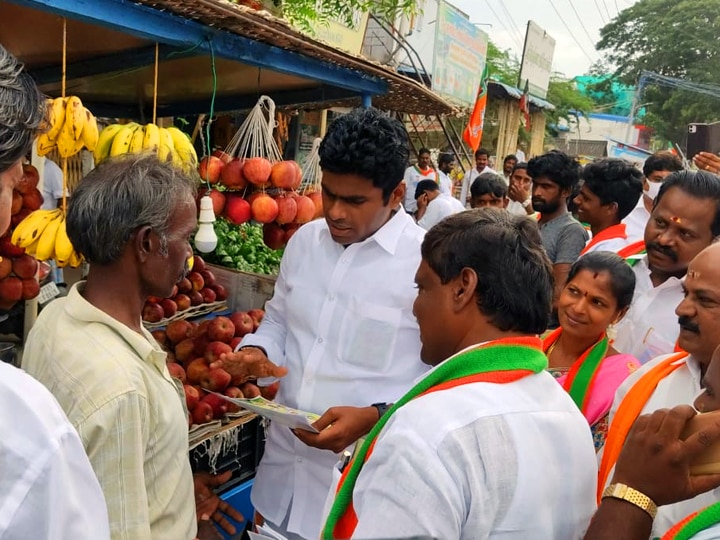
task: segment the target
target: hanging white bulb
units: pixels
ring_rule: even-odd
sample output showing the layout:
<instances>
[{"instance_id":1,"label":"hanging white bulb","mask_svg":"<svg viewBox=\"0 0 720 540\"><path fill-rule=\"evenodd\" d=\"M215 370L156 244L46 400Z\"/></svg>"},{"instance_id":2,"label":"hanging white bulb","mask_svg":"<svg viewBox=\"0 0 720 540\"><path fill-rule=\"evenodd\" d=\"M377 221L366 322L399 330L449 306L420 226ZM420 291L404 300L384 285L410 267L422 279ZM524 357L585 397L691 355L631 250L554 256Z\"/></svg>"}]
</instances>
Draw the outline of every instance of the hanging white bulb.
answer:
<instances>
[{"instance_id":1,"label":"hanging white bulb","mask_svg":"<svg viewBox=\"0 0 720 540\"><path fill-rule=\"evenodd\" d=\"M208 195L204 195L200 201L200 211L198 221L199 225L198 230L195 236L195 246L198 251L202 253L210 253L216 248L218 239L214 229L213 223L216 221L214 212L212 198Z\"/></svg>"}]
</instances>

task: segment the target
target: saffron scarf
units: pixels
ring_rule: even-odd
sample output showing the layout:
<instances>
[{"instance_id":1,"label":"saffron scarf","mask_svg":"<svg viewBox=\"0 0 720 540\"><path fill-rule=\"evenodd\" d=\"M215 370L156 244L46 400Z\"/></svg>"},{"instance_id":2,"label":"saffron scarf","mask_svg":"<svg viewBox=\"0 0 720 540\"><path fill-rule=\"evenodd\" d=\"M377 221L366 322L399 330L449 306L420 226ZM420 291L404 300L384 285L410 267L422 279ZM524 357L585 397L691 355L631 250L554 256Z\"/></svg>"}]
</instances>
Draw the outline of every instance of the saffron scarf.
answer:
<instances>
[{"instance_id":1,"label":"saffron scarf","mask_svg":"<svg viewBox=\"0 0 720 540\"><path fill-rule=\"evenodd\" d=\"M573 363L563 384L563 388L570 396L586 418L588 401L595 378L606 355L609 346L607 336L604 332L595 344L589 348ZM559 327L543 338L543 349L545 353L558 341L563 329Z\"/></svg>"},{"instance_id":2,"label":"saffron scarf","mask_svg":"<svg viewBox=\"0 0 720 540\"><path fill-rule=\"evenodd\" d=\"M346 468L340 481L335 499L322 532L322 538L328 540L351 537L357 525L357 517L352 505L352 497L355 484L364 464L369 458L378 436L392 415L399 409L412 400L425 394L475 382L506 383L512 382L533 374L539 373L547 368L547 360L541 349L542 342L538 337L500 339L490 342L451 358L439 365L401 398L380 418L366 438L352 463Z\"/></svg>"},{"instance_id":3,"label":"saffron scarf","mask_svg":"<svg viewBox=\"0 0 720 540\"><path fill-rule=\"evenodd\" d=\"M718 502L688 516L670 529L662 538L662 540L688 540L698 533L715 525L720 523L720 502Z\"/></svg>"},{"instance_id":4,"label":"saffron scarf","mask_svg":"<svg viewBox=\"0 0 720 540\"><path fill-rule=\"evenodd\" d=\"M646 253L644 240L641 240L636 242L625 247L617 252L619 256L626 260L627 264L631 266L635 266L640 259L637 255L642 255Z\"/></svg>"},{"instance_id":5,"label":"saffron scarf","mask_svg":"<svg viewBox=\"0 0 720 540\"><path fill-rule=\"evenodd\" d=\"M421 169L416 165L414 165L415 170L422 176L427 177L431 175L431 173L434 173L436 183L440 183L439 175L437 171L436 171L431 167L427 169L423 170Z\"/></svg>"},{"instance_id":6,"label":"saffron scarf","mask_svg":"<svg viewBox=\"0 0 720 540\"><path fill-rule=\"evenodd\" d=\"M593 248L599 243L607 240L619 238L627 239L626 226L624 223L619 223L603 230L592 238L579 254L583 255Z\"/></svg>"}]
</instances>

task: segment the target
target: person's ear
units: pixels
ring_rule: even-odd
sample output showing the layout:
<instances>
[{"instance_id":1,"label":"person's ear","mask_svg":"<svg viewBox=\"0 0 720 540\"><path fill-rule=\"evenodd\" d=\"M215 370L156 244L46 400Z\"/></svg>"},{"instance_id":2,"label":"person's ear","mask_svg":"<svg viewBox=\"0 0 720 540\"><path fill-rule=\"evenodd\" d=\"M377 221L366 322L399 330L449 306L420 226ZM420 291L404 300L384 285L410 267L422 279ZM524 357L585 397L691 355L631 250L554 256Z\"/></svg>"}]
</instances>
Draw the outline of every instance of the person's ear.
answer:
<instances>
[{"instance_id":1,"label":"person's ear","mask_svg":"<svg viewBox=\"0 0 720 540\"><path fill-rule=\"evenodd\" d=\"M629 309L629 305L618 312L612 323L610 323L614 325L619 323L624 317L627 313Z\"/></svg>"},{"instance_id":2,"label":"person's ear","mask_svg":"<svg viewBox=\"0 0 720 540\"><path fill-rule=\"evenodd\" d=\"M134 238L134 246L139 260L142 262L146 261L152 254L156 253L159 247L159 237L151 227L146 225L141 227L136 230Z\"/></svg>"},{"instance_id":3,"label":"person's ear","mask_svg":"<svg viewBox=\"0 0 720 540\"><path fill-rule=\"evenodd\" d=\"M475 304L476 300L476 292L478 281L478 277L473 269L466 267L461 270L457 278L456 277L452 288L453 296L453 301L455 308L455 312L460 312L467 308L470 304Z\"/></svg>"},{"instance_id":4,"label":"person's ear","mask_svg":"<svg viewBox=\"0 0 720 540\"><path fill-rule=\"evenodd\" d=\"M406 186L404 181L398 184L395 189L391 192L389 200L389 204L390 208L395 209L400 203L404 201L406 192Z\"/></svg>"}]
</instances>

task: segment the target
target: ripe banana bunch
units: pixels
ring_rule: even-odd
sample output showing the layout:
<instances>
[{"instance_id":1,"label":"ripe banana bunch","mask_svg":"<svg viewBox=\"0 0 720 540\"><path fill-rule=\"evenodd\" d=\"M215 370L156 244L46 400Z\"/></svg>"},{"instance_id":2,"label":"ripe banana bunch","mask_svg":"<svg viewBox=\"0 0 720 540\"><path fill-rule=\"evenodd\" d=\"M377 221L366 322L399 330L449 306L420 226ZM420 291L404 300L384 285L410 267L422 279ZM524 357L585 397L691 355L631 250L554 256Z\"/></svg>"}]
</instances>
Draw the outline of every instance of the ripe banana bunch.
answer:
<instances>
[{"instance_id":1,"label":"ripe banana bunch","mask_svg":"<svg viewBox=\"0 0 720 540\"><path fill-rule=\"evenodd\" d=\"M45 156L56 147L61 157L66 158L75 155L84 147L91 151L95 150L99 136L99 131L96 119L83 105L80 99L74 95L65 98L47 99L49 130L38 137L37 144L37 151L40 156Z\"/></svg>"},{"instance_id":2,"label":"ripe banana bunch","mask_svg":"<svg viewBox=\"0 0 720 540\"><path fill-rule=\"evenodd\" d=\"M41 261L55 259L60 267L70 266L75 268L81 264L82 258L75 250L67 234L65 216L61 209L53 210L38 210L33 212L17 225L13 232L11 240L14 245L25 248L26 252Z\"/></svg>"},{"instance_id":3,"label":"ripe banana bunch","mask_svg":"<svg viewBox=\"0 0 720 540\"><path fill-rule=\"evenodd\" d=\"M187 171L195 170L198 162L197 155L189 137L176 127L163 128L151 123L143 126L133 122L126 124L112 124L101 131L94 153L96 164L110 157L115 157L123 154L148 152L156 154L161 161L171 161L177 167Z\"/></svg>"}]
</instances>

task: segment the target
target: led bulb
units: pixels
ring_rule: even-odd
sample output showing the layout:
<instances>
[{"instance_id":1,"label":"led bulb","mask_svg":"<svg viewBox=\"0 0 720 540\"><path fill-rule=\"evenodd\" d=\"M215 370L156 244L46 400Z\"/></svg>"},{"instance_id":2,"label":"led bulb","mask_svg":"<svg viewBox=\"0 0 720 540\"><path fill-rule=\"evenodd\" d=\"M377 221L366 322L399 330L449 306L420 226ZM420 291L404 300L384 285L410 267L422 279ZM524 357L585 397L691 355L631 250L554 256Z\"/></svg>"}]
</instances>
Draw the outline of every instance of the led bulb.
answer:
<instances>
[{"instance_id":1,"label":"led bulb","mask_svg":"<svg viewBox=\"0 0 720 540\"><path fill-rule=\"evenodd\" d=\"M213 208L212 200L207 194L201 198L200 205L200 212L198 220L199 226L198 230L195 236L195 246L198 251L202 253L207 253L211 252L216 248L218 239L213 226L215 220L215 216Z\"/></svg>"}]
</instances>

